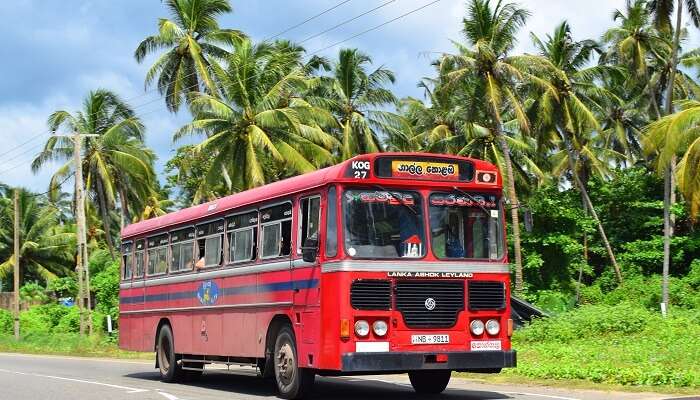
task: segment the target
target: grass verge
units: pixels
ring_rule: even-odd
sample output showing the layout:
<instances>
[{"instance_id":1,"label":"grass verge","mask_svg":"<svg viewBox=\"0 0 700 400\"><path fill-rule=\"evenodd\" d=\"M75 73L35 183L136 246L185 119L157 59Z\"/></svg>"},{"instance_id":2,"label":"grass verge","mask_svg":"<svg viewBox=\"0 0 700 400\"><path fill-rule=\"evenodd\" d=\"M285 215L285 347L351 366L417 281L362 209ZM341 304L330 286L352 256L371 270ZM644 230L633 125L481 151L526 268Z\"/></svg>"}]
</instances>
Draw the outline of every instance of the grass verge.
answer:
<instances>
[{"instance_id":1,"label":"grass verge","mask_svg":"<svg viewBox=\"0 0 700 400\"><path fill-rule=\"evenodd\" d=\"M110 341L108 337L99 335L88 336L82 337L77 334L70 333L60 334L55 333L51 334L29 334L23 337L18 341L12 336L4 335L0 335L0 352L38 354L79 356L86 357L105 357L127 359L153 359L152 353L145 353L120 350L116 344Z\"/></svg>"}]
</instances>

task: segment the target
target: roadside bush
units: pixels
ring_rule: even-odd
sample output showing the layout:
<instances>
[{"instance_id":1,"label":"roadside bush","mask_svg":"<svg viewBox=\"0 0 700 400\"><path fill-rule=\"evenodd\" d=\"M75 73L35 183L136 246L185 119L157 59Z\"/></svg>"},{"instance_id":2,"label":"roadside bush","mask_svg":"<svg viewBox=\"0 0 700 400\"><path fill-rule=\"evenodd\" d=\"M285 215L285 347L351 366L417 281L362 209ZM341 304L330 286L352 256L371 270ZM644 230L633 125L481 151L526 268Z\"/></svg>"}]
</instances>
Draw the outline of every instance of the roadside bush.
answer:
<instances>
[{"instance_id":1,"label":"roadside bush","mask_svg":"<svg viewBox=\"0 0 700 400\"><path fill-rule=\"evenodd\" d=\"M114 326L116 327L119 313L119 290L120 268L119 261L111 261L104 267L102 271L94 276L91 283L91 287L95 295L95 310L104 315L110 315L113 321Z\"/></svg>"},{"instance_id":2,"label":"roadside bush","mask_svg":"<svg viewBox=\"0 0 700 400\"><path fill-rule=\"evenodd\" d=\"M13 316L10 311L4 309L0 309L0 335L5 334L9 335L14 333L14 325Z\"/></svg>"},{"instance_id":3,"label":"roadside bush","mask_svg":"<svg viewBox=\"0 0 700 400\"><path fill-rule=\"evenodd\" d=\"M43 303L49 300L49 298L46 294L45 288L38 283L34 282L30 282L20 287L20 295L21 301L25 302L36 303Z\"/></svg>"},{"instance_id":4,"label":"roadside bush","mask_svg":"<svg viewBox=\"0 0 700 400\"><path fill-rule=\"evenodd\" d=\"M651 311L638 304L623 303L615 305L587 305L551 318L537 320L515 333L512 346L519 351L518 368L506 372L540 379L581 379L593 382L629 385L666 385L680 387L700 387L700 366L697 362L700 357L700 310L688 310L671 307L668 318L662 318L658 312Z\"/></svg>"},{"instance_id":5,"label":"roadside bush","mask_svg":"<svg viewBox=\"0 0 700 400\"><path fill-rule=\"evenodd\" d=\"M77 306L70 307L64 307L67 311L57 323L53 329L53 332L58 333L78 333L80 325L79 318L79 310ZM104 314L97 311L92 311L93 329L93 333L100 334L104 332L105 318Z\"/></svg>"},{"instance_id":6,"label":"roadside bush","mask_svg":"<svg viewBox=\"0 0 700 400\"><path fill-rule=\"evenodd\" d=\"M46 334L50 332L53 327L51 317L46 313L42 307L36 306L20 313L20 331L22 335L37 334Z\"/></svg>"},{"instance_id":7,"label":"roadside bush","mask_svg":"<svg viewBox=\"0 0 700 400\"><path fill-rule=\"evenodd\" d=\"M62 278L57 278L48 282L47 286L46 291L54 294L58 298L63 298L68 297L77 298L78 292L78 287L77 283L75 279L71 277L60 277Z\"/></svg>"}]
</instances>

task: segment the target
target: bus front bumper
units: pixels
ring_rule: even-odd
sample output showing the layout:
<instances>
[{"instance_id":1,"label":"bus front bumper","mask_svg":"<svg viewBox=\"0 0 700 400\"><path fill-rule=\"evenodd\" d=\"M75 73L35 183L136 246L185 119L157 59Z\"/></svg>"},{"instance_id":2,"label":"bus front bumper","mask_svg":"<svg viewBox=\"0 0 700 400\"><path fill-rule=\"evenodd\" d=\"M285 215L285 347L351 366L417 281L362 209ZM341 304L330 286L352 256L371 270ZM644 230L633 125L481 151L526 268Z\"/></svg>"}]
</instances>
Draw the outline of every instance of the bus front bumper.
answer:
<instances>
[{"instance_id":1,"label":"bus front bumper","mask_svg":"<svg viewBox=\"0 0 700 400\"><path fill-rule=\"evenodd\" d=\"M506 350L504 351L449 352L441 353L387 352L347 353L343 354L341 360L343 373L404 372L418 370L452 370L470 372L496 372L502 368L516 367L516 350Z\"/></svg>"}]
</instances>

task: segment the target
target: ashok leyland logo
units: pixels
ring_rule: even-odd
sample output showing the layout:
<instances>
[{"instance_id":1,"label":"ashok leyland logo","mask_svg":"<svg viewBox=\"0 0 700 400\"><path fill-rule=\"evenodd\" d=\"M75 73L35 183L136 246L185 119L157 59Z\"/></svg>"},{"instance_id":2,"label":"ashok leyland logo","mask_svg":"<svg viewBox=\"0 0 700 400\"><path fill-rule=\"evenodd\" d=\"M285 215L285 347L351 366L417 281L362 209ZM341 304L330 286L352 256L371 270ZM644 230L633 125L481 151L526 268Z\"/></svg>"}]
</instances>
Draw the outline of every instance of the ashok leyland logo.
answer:
<instances>
[{"instance_id":1,"label":"ashok leyland logo","mask_svg":"<svg viewBox=\"0 0 700 400\"><path fill-rule=\"evenodd\" d=\"M436 306L436 301L432 298L427 298L425 301L424 305L427 310L432 311Z\"/></svg>"}]
</instances>

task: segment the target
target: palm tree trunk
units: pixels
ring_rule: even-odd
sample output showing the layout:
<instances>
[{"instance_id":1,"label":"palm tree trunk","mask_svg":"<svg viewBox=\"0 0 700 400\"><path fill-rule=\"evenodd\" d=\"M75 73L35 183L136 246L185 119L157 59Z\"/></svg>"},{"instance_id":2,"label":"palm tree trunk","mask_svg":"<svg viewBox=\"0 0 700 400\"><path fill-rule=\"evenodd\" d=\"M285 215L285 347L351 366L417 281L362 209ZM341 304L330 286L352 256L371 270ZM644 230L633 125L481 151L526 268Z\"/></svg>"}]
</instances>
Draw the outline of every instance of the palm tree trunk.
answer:
<instances>
[{"instance_id":1,"label":"palm tree trunk","mask_svg":"<svg viewBox=\"0 0 700 400\"><path fill-rule=\"evenodd\" d=\"M587 208L597 225L600 236L603 241L611 261L613 265L618 282L621 284L623 280L619 266L617 263L615 256L604 229L591 201L586 188L583 184L576 170L574 162L576 155L571 143L569 133L565 130L561 128L561 133L563 137L564 143L567 153L567 161L576 185L579 189Z\"/></svg>"},{"instance_id":2,"label":"palm tree trunk","mask_svg":"<svg viewBox=\"0 0 700 400\"><path fill-rule=\"evenodd\" d=\"M576 288L576 304L579 304L580 298L580 287L582 282L583 268L583 263L579 267L577 283ZM587 265L588 259L588 247L587 232L584 231L583 236L583 257ZM587 210L588 208L582 191L580 191L581 194L582 206L584 214L587 216ZM583 184L587 186L587 182Z\"/></svg>"},{"instance_id":3,"label":"palm tree trunk","mask_svg":"<svg viewBox=\"0 0 700 400\"><path fill-rule=\"evenodd\" d=\"M519 220L519 205L514 182L514 174L511 160L509 147L503 132L501 119L497 109L492 105L490 108L494 124L494 128L496 135L496 139L504 158L508 183L507 188L508 195L511 207L511 214L515 262L515 289L516 293L521 293L523 289L523 278L522 261L521 244Z\"/></svg>"},{"instance_id":4,"label":"palm tree trunk","mask_svg":"<svg viewBox=\"0 0 700 400\"><path fill-rule=\"evenodd\" d=\"M669 165L664 168L664 209L663 213L664 225L664 235L662 277L662 313L665 317L669 299L669 288L670 254L671 240L675 223L675 219L671 212L671 209L675 200L675 182L673 174L675 170L676 159L674 155ZM682 18L683 0L678 0L676 10L676 20L669 77L666 94L665 111L666 115L670 115L673 111L673 94L674 84L677 66L677 55L679 47Z\"/></svg>"},{"instance_id":5,"label":"palm tree trunk","mask_svg":"<svg viewBox=\"0 0 700 400\"><path fill-rule=\"evenodd\" d=\"M98 195L97 195L99 204L105 239L107 245L112 259L113 261L115 258L114 247L112 241L110 229L109 218L107 210L106 197L102 183L101 178L100 180L99 175L96 180Z\"/></svg>"},{"instance_id":6,"label":"palm tree trunk","mask_svg":"<svg viewBox=\"0 0 700 400\"><path fill-rule=\"evenodd\" d=\"M119 189L120 203L121 203L122 227L125 225L130 223L131 221L127 194L125 189L122 185Z\"/></svg>"}]
</instances>

